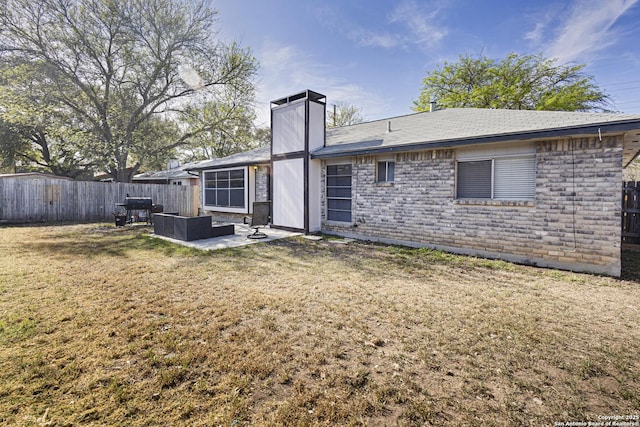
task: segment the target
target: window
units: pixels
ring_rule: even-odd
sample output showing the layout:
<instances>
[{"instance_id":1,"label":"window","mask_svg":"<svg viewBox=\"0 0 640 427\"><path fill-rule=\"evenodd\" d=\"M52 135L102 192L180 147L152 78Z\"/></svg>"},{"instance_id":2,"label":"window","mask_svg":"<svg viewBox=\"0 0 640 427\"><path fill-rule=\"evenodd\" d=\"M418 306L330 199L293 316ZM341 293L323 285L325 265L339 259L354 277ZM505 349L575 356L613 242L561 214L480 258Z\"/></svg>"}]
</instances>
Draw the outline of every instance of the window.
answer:
<instances>
[{"instance_id":1,"label":"window","mask_svg":"<svg viewBox=\"0 0 640 427\"><path fill-rule=\"evenodd\" d=\"M241 209L245 209L245 182L246 174L245 167L241 169L233 169L229 170L204 172L204 202L205 206L213 207Z\"/></svg>"},{"instance_id":2,"label":"window","mask_svg":"<svg viewBox=\"0 0 640 427\"><path fill-rule=\"evenodd\" d=\"M352 188L352 168L350 164L344 164L342 165L328 165L326 172L326 180L327 220L345 222L351 222L352 218L352 214L351 210L352 206L351 194Z\"/></svg>"},{"instance_id":3,"label":"window","mask_svg":"<svg viewBox=\"0 0 640 427\"><path fill-rule=\"evenodd\" d=\"M508 200L530 200L535 198L535 156L529 156L495 158L486 160L468 161L458 161L457 166L457 199L470 198Z\"/></svg>"},{"instance_id":4,"label":"window","mask_svg":"<svg viewBox=\"0 0 640 427\"><path fill-rule=\"evenodd\" d=\"M379 161L377 164L377 182L394 182L394 173L395 163L392 161Z\"/></svg>"},{"instance_id":5,"label":"window","mask_svg":"<svg viewBox=\"0 0 640 427\"><path fill-rule=\"evenodd\" d=\"M491 178L492 160L480 161L458 162L457 198L491 198Z\"/></svg>"}]
</instances>

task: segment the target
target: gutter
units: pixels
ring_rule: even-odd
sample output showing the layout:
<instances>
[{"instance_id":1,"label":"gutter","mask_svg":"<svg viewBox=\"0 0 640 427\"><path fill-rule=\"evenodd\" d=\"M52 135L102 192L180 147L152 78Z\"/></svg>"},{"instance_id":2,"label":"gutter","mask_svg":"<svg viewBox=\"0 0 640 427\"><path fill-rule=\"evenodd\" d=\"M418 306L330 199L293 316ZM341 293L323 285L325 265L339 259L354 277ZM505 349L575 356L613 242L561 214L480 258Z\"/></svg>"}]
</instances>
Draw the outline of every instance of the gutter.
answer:
<instances>
[{"instance_id":1,"label":"gutter","mask_svg":"<svg viewBox=\"0 0 640 427\"><path fill-rule=\"evenodd\" d=\"M428 142L419 142L384 146L373 148L354 148L350 150L348 146L358 144L362 142L338 144L323 147L310 154L312 159L324 159L357 155L367 155L397 152L420 151L427 149L451 148L472 145L511 141L521 141L535 139L555 138L579 135L600 134L607 132L621 132L640 128L640 120L588 125L566 128L561 128L494 135L482 136L460 139L451 139Z\"/></svg>"},{"instance_id":2,"label":"gutter","mask_svg":"<svg viewBox=\"0 0 640 427\"><path fill-rule=\"evenodd\" d=\"M183 170L187 171L195 171L212 170L219 169L236 167L257 165L266 164L268 165L270 162L270 160L259 160L261 161L241 162L229 163L212 165L208 166L203 166L191 168L186 168Z\"/></svg>"}]
</instances>

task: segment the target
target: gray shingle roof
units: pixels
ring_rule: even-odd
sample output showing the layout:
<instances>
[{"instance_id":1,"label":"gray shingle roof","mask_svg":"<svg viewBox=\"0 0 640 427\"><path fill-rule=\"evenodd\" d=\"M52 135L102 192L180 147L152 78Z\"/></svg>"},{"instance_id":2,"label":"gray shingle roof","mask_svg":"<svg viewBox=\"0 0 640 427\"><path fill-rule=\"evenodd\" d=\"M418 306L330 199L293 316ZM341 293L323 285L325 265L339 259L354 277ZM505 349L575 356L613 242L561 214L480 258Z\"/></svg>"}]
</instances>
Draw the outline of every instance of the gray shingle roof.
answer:
<instances>
[{"instance_id":1,"label":"gray shingle roof","mask_svg":"<svg viewBox=\"0 0 640 427\"><path fill-rule=\"evenodd\" d=\"M182 166L177 168L167 170L155 171L151 171L138 174L134 176L134 181L144 181L179 179L196 178L196 176L189 174L186 169L192 164L186 164Z\"/></svg>"},{"instance_id":2,"label":"gray shingle roof","mask_svg":"<svg viewBox=\"0 0 640 427\"><path fill-rule=\"evenodd\" d=\"M513 110L463 108L453 108L431 112L419 113L327 130L326 146L315 151L312 155L317 158L337 157L347 155L405 150L443 147L486 142L493 142L555 136L563 136L595 132L601 127L603 132L617 130L640 129L640 115L624 114ZM387 132L389 126L391 131Z\"/></svg>"},{"instance_id":3,"label":"gray shingle roof","mask_svg":"<svg viewBox=\"0 0 640 427\"><path fill-rule=\"evenodd\" d=\"M266 146L260 148L245 152L235 154L230 156L199 162L185 169L188 170L194 170L217 169L227 167L252 165L257 164L270 163L270 146Z\"/></svg>"}]
</instances>

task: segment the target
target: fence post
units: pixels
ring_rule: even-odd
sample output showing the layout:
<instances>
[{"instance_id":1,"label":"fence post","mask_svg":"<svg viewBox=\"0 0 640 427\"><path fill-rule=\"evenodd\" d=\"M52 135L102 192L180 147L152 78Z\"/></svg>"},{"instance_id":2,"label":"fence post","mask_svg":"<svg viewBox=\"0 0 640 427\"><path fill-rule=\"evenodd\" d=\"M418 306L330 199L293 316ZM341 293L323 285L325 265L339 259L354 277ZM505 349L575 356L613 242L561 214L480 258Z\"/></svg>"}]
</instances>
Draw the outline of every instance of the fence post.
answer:
<instances>
[{"instance_id":1,"label":"fence post","mask_svg":"<svg viewBox=\"0 0 640 427\"><path fill-rule=\"evenodd\" d=\"M640 199L639 195L640 189L640 182L628 181L630 182L623 182L622 194L621 225L621 240L623 243L640 244Z\"/></svg>"}]
</instances>

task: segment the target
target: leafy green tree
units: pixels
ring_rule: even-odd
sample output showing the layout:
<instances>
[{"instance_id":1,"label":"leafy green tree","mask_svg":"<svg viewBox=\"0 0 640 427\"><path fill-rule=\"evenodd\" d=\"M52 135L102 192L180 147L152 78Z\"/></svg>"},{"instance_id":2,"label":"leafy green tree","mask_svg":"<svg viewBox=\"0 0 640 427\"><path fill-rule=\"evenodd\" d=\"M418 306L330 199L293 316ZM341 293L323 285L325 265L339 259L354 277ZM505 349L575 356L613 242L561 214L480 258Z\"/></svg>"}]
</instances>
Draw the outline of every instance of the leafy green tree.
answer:
<instances>
[{"instance_id":1,"label":"leafy green tree","mask_svg":"<svg viewBox=\"0 0 640 427\"><path fill-rule=\"evenodd\" d=\"M148 170L162 170L166 168L168 159L177 157L177 149L168 148L175 145L184 134L176 121L165 118L159 116L155 116L143 124L136 132L134 138L139 146L139 152L145 153L143 157L137 157L137 152L132 155L132 160L142 165Z\"/></svg>"},{"instance_id":2,"label":"leafy green tree","mask_svg":"<svg viewBox=\"0 0 640 427\"><path fill-rule=\"evenodd\" d=\"M270 127L266 126L264 127L256 128L254 131L254 138L258 146L265 146L271 144L271 131Z\"/></svg>"},{"instance_id":3,"label":"leafy green tree","mask_svg":"<svg viewBox=\"0 0 640 427\"><path fill-rule=\"evenodd\" d=\"M83 159L109 172L116 181L128 181L148 159L156 159L186 145L198 134L210 130L211 125L201 123L201 128L194 128L184 117L201 102L212 102L231 87L238 91L253 87L252 80L257 70L257 63L249 50L234 43L225 45L215 38L216 10L210 8L207 0L131 0L123 2L115 0L4 0L0 12L0 59L14 63L37 64L41 81L48 86L51 106L57 116L63 118L75 136L84 136L76 151ZM171 137L156 139L149 137L149 129L167 128L168 120L176 123Z\"/></svg>"},{"instance_id":4,"label":"leafy green tree","mask_svg":"<svg viewBox=\"0 0 640 427\"><path fill-rule=\"evenodd\" d=\"M251 87L245 87L238 90L234 88L228 88L220 93L213 99L206 99L198 105L185 109L184 114L190 128L202 130L195 135L189 137L193 141L183 155L187 161L191 161L224 157L263 145L259 139L254 123L256 115L252 105L255 90Z\"/></svg>"},{"instance_id":5,"label":"leafy green tree","mask_svg":"<svg viewBox=\"0 0 640 427\"><path fill-rule=\"evenodd\" d=\"M361 108L344 102L340 102L334 105L333 104L333 109L330 108L327 114L327 127L331 128L351 125L361 123L364 121Z\"/></svg>"},{"instance_id":6,"label":"leafy green tree","mask_svg":"<svg viewBox=\"0 0 640 427\"><path fill-rule=\"evenodd\" d=\"M609 102L608 97L595 83L592 77L583 73L584 65L557 65L555 59L546 59L539 55L518 55L513 53L500 60L494 60L482 55L476 58L468 55L461 55L456 63L447 63L429 72L423 81L423 87L419 97L414 103L414 111L429 111L431 101L436 101L438 106L446 108L463 107L540 110L577 111L606 111Z\"/></svg>"},{"instance_id":7,"label":"leafy green tree","mask_svg":"<svg viewBox=\"0 0 640 427\"><path fill-rule=\"evenodd\" d=\"M14 173L18 172L19 154L29 148L29 143L24 139L22 135L11 126L0 118L0 173Z\"/></svg>"},{"instance_id":8,"label":"leafy green tree","mask_svg":"<svg viewBox=\"0 0 640 427\"><path fill-rule=\"evenodd\" d=\"M57 103L52 95L51 82L43 78L45 64L40 62L21 63L3 63L0 68L0 119L11 132L13 137L0 139L0 151L4 153L6 160L13 163L15 170L17 163L21 164L22 170L39 170L61 176L76 178L91 171L92 163L81 156L78 143L87 139L90 135L81 135L70 120L70 111Z\"/></svg>"}]
</instances>

